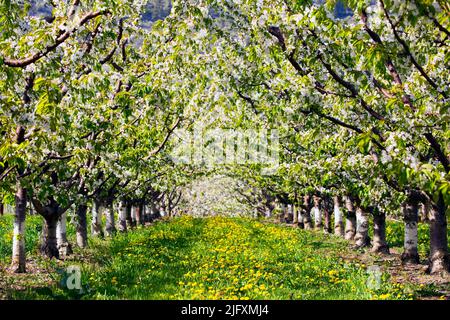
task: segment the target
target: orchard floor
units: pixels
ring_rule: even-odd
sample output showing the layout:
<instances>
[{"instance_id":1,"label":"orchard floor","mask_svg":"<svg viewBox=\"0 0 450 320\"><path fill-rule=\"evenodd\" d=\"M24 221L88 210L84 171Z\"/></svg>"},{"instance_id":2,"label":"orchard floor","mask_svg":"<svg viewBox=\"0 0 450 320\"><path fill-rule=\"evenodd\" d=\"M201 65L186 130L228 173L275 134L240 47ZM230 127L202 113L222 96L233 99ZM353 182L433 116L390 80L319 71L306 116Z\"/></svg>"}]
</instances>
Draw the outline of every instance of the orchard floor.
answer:
<instances>
[{"instance_id":1,"label":"orchard floor","mask_svg":"<svg viewBox=\"0 0 450 320\"><path fill-rule=\"evenodd\" d=\"M12 274L7 271L8 260L0 261L0 298L5 299L430 299L449 299L449 283L447 279L426 275L422 266L412 268L400 266L397 253L384 257L352 249L349 243L342 239L321 232L307 231L278 224L250 219L217 217L195 218L186 216L166 221L160 221L130 233L117 235L107 240L95 239L90 241L89 248L82 251L78 249L65 260L45 260L35 253L29 255L28 274ZM69 289L66 270L70 266L79 266L81 270L81 289Z\"/></svg>"}]
</instances>

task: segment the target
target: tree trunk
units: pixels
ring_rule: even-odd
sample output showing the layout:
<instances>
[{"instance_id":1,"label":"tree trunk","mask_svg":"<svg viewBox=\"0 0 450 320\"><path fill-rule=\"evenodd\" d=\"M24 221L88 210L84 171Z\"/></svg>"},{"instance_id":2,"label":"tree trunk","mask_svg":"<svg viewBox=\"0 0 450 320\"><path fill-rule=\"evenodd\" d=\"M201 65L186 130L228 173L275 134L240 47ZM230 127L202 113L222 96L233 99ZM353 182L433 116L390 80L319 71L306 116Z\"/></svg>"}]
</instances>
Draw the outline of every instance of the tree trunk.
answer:
<instances>
[{"instance_id":1,"label":"tree trunk","mask_svg":"<svg viewBox=\"0 0 450 320\"><path fill-rule=\"evenodd\" d=\"M446 212L447 208L444 202L442 195L440 195L436 206L431 206L429 221L430 219L430 245L429 268L429 272L432 274L440 274L447 275L450 271L450 260L448 250L447 227Z\"/></svg>"},{"instance_id":2,"label":"tree trunk","mask_svg":"<svg viewBox=\"0 0 450 320\"><path fill-rule=\"evenodd\" d=\"M26 190L17 182L17 188L15 198L15 212L13 237L12 258L12 263L11 267L12 271L18 273L22 273L26 272L26 266L25 243L25 225L26 211L27 197Z\"/></svg>"},{"instance_id":3,"label":"tree trunk","mask_svg":"<svg viewBox=\"0 0 450 320\"><path fill-rule=\"evenodd\" d=\"M167 216L166 215L166 207L164 203L161 205L161 208L160 213L161 217Z\"/></svg>"},{"instance_id":4,"label":"tree trunk","mask_svg":"<svg viewBox=\"0 0 450 320\"><path fill-rule=\"evenodd\" d=\"M347 210L346 214L345 235L345 239L349 240L353 240L355 236L356 232L356 215L354 207L350 197L346 196L348 197L345 197L345 205Z\"/></svg>"},{"instance_id":5,"label":"tree trunk","mask_svg":"<svg viewBox=\"0 0 450 320\"><path fill-rule=\"evenodd\" d=\"M144 208L145 216L144 214L145 218L145 222L147 223L150 223L151 221L151 215L152 213L151 206L150 204L146 204Z\"/></svg>"},{"instance_id":6,"label":"tree trunk","mask_svg":"<svg viewBox=\"0 0 450 320\"><path fill-rule=\"evenodd\" d=\"M143 206L142 204L138 204L136 207L136 225L138 226L142 226L143 224Z\"/></svg>"},{"instance_id":7,"label":"tree trunk","mask_svg":"<svg viewBox=\"0 0 450 320\"><path fill-rule=\"evenodd\" d=\"M356 218L357 224L355 238L354 238L356 246L360 248L370 246L370 239L368 231L369 231L369 216L366 210L364 210L360 207L358 207L356 211Z\"/></svg>"},{"instance_id":8,"label":"tree trunk","mask_svg":"<svg viewBox=\"0 0 450 320\"><path fill-rule=\"evenodd\" d=\"M305 228L304 219L304 214L302 214L303 209L301 204L297 202L296 209L297 209L298 223L299 228L303 229Z\"/></svg>"},{"instance_id":9,"label":"tree trunk","mask_svg":"<svg viewBox=\"0 0 450 320\"><path fill-rule=\"evenodd\" d=\"M66 227L67 225L67 213L65 212L58 218L56 229L57 245L59 253L59 257L65 257L73 253L72 248L70 244L67 239Z\"/></svg>"},{"instance_id":10,"label":"tree trunk","mask_svg":"<svg viewBox=\"0 0 450 320\"><path fill-rule=\"evenodd\" d=\"M115 221L114 208L112 203L107 205L106 204L104 212L106 217L106 221L105 232L107 236L111 236L116 232Z\"/></svg>"},{"instance_id":11,"label":"tree trunk","mask_svg":"<svg viewBox=\"0 0 450 320\"><path fill-rule=\"evenodd\" d=\"M131 216L132 222L132 226L135 227L137 226L136 212L137 210L136 206L133 205L131 209Z\"/></svg>"},{"instance_id":12,"label":"tree trunk","mask_svg":"<svg viewBox=\"0 0 450 320\"><path fill-rule=\"evenodd\" d=\"M132 208L131 204L127 204L126 209L126 219L127 225L130 229L131 228L133 227L132 212Z\"/></svg>"},{"instance_id":13,"label":"tree trunk","mask_svg":"<svg viewBox=\"0 0 450 320\"><path fill-rule=\"evenodd\" d=\"M119 204L119 221L118 228L119 232L127 232L127 220L126 222L127 214L127 207L124 201L121 201Z\"/></svg>"},{"instance_id":14,"label":"tree trunk","mask_svg":"<svg viewBox=\"0 0 450 320\"><path fill-rule=\"evenodd\" d=\"M93 236L99 236L103 237L102 222L102 208L99 201L95 200L93 201L92 212L92 217L91 232Z\"/></svg>"},{"instance_id":15,"label":"tree trunk","mask_svg":"<svg viewBox=\"0 0 450 320\"><path fill-rule=\"evenodd\" d=\"M429 219L430 205L429 203L423 203L420 205L419 214L419 220L424 223L429 223Z\"/></svg>"},{"instance_id":16,"label":"tree trunk","mask_svg":"<svg viewBox=\"0 0 450 320\"><path fill-rule=\"evenodd\" d=\"M314 229L316 230L320 230L323 228L322 219L322 213L320 209L320 203L321 199L319 197L315 196L313 197L314 205L313 209L314 223Z\"/></svg>"},{"instance_id":17,"label":"tree trunk","mask_svg":"<svg viewBox=\"0 0 450 320\"><path fill-rule=\"evenodd\" d=\"M4 205L0 200L0 216L3 216L4 214Z\"/></svg>"},{"instance_id":18,"label":"tree trunk","mask_svg":"<svg viewBox=\"0 0 450 320\"><path fill-rule=\"evenodd\" d=\"M293 222L294 226L298 226L299 222L298 215L298 210L297 206L293 204L292 206L293 216Z\"/></svg>"},{"instance_id":19,"label":"tree trunk","mask_svg":"<svg viewBox=\"0 0 450 320\"><path fill-rule=\"evenodd\" d=\"M332 206L330 206L330 200L332 200L328 197L327 197L323 200L324 206L323 204L324 218L324 232L327 233L331 233L331 213L330 213Z\"/></svg>"},{"instance_id":20,"label":"tree trunk","mask_svg":"<svg viewBox=\"0 0 450 320\"><path fill-rule=\"evenodd\" d=\"M76 216L77 216L76 231L77 244L80 248L84 248L87 247L87 206L86 204L82 204L77 207Z\"/></svg>"},{"instance_id":21,"label":"tree trunk","mask_svg":"<svg viewBox=\"0 0 450 320\"><path fill-rule=\"evenodd\" d=\"M59 253L57 241L57 229L58 215L52 213L44 217L44 220L42 234L42 240L40 250L43 255L49 258L55 258L59 259Z\"/></svg>"},{"instance_id":22,"label":"tree trunk","mask_svg":"<svg viewBox=\"0 0 450 320\"><path fill-rule=\"evenodd\" d=\"M286 222L285 221L286 212L285 214L286 209L285 206L283 203L280 203L279 206L280 211L281 211L278 217L280 223Z\"/></svg>"},{"instance_id":23,"label":"tree trunk","mask_svg":"<svg viewBox=\"0 0 450 320\"><path fill-rule=\"evenodd\" d=\"M307 230L311 230L313 226L312 225L311 217L310 212L311 208L310 201L310 197L309 195L305 195L303 198L303 208L302 212L303 216L304 228Z\"/></svg>"},{"instance_id":24,"label":"tree trunk","mask_svg":"<svg viewBox=\"0 0 450 320\"><path fill-rule=\"evenodd\" d=\"M265 216L266 218L270 218L271 214L271 212L270 208L266 208L265 212Z\"/></svg>"},{"instance_id":25,"label":"tree trunk","mask_svg":"<svg viewBox=\"0 0 450 320\"><path fill-rule=\"evenodd\" d=\"M342 213L341 208L341 202L338 196L334 196L333 198L334 206L334 233L337 235L344 237L345 234L344 229L344 225Z\"/></svg>"},{"instance_id":26,"label":"tree trunk","mask_svg":"<svg viewBox=\"0 0 450 320\"><path fill-rule=\"evenodd\" d=\"M376 208L373 213L374 228L373 241L373 245L371 251L376 253L380 253L389 254L389 247L386 240L386 230L385 213L381 212Z\"/></svg>"},{"instance_id":27,"label":"tree trunk","mask_svg":"<svg viewBox=\"0 0 450 320\"><path fill-rule=\"evenodd\" d=\"M419 264L418 246L418 232L417 228L418 220L418 203L416 202L409 201L403 205L403 215L405 227L404 240L404 251L401 257L402 262L404 263Z\"/></svg>"}]
</instances>

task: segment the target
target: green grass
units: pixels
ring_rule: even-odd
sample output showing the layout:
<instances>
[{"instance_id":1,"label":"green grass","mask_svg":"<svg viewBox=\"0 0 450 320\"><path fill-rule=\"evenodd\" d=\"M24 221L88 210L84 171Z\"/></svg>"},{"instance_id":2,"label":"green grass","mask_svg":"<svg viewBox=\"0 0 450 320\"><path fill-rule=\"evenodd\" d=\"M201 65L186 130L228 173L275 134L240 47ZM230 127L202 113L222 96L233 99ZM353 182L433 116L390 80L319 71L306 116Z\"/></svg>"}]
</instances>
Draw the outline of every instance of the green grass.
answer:
<instances>
[{"instance_id":1,"label":"green grass","mask_svg":"<svg viewBox=\"0 0 450 320\"><path fill-rule=\"evenodd\" d=\"M348 242L336 237L325 235L321 232L314 232L256 221L251 219L214 217L206 218L181 217L170 221L159 222L152 226L126 234L118 234L112 239L105 240L95 239L90 242L90 249L76 252L69 262L46 262L53 271L52 277L57 280L50 287L47 281L37 281L25 290L9 292L10 298L43 299L257 299L405 299L414 298L414 287L390 283L387 273L382 275L379 289L368 288L369 275L365 265L347 262L340 258L351 253ZM82 290L68 290L64 284L64 268L74 264L81 265Z\"/></svg>"},{"instance_id":2,"label":"green grass","mask_svg":"<svg viewBox=\"0 0 450 320\"><path fill-rule=\"evenodd\" d=\"M0 262L9 263L11 259L12 249L13 227L14 215L6 215L1 217L0 218ZM27 254L32 254L36 252L40 234L40 232L42 229L42 218L39 216L27 216L26 223L26 229L25 246Z\"/></svg>"}]
</instances>

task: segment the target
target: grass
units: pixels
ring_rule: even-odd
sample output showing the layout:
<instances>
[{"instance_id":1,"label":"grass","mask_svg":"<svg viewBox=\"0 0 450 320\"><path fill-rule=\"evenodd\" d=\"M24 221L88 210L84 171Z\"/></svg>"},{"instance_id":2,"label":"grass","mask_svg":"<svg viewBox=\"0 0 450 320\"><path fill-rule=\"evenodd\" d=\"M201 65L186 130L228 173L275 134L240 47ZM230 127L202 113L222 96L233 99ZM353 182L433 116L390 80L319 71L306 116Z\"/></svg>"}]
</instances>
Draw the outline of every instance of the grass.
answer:
<instances>
[{"instance_id":1,"label":"grass","mask_svg":"<svg viewBox=\"0 0 450 320\"><path fill-rule=\"evenodd\" d=\"M232 299L411 299L415 297L415 287L392 283L387 274L382 274L379 289L371 289L366 265L344 261L341 257L351 253L348 242L333 236L257 221L252 219L219 217L195 218L185 216L169 221L161 221L152 226L126 234L118 234L111 240L92 239L90 243L90 249L75 252L70 261L40 261L54 272L51 276L55 279L50 286L46 280L37 280L24 290L14 290L8 293L10 298L31 299ZM64 272L66 267L77 263L81 268L82 290L69 290L61 280L68 276Z\"/></svg>"}]
</instances>

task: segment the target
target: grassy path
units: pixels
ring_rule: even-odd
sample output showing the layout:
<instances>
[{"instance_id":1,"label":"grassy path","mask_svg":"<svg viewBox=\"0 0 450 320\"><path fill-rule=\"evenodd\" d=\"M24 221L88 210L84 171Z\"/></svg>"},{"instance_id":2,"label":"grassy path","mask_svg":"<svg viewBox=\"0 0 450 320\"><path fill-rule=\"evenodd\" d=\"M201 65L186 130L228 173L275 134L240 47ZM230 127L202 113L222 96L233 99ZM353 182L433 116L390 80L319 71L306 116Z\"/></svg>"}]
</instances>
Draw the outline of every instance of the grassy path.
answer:
<instances>
[{"instance_id":1,"label":"grassy path","mask_svg":"<svg viewBox=\"0 0 450 320\"><path fill-rule=\"evenodd\" d=\"M387 274L382 275L379 289L371 288L366 266L355 262L345 262L341 257L351 253L347 242L332 236L248 219L213 217L200 219L186 216L167 222L159 222L152 226L127 234L119 234L112 240L94 240L90 245L91 249L77 252L67 261L38 262L47 264L46 269L61 271L59 275L56 271L49 272L49 277L28 275L29 284L25 290L14 290L6 294L11 298L80 299L407 299L414 298L415 288L411 286L399 285L390 282ZM81 265L82 291L70 290L56 281L64 277L64 269L70 265Z\"/></svg>"}]
</instances>

